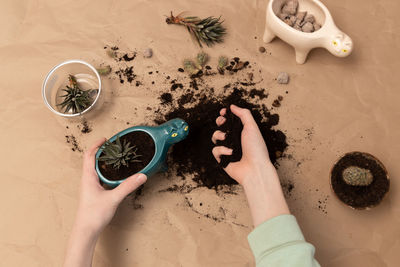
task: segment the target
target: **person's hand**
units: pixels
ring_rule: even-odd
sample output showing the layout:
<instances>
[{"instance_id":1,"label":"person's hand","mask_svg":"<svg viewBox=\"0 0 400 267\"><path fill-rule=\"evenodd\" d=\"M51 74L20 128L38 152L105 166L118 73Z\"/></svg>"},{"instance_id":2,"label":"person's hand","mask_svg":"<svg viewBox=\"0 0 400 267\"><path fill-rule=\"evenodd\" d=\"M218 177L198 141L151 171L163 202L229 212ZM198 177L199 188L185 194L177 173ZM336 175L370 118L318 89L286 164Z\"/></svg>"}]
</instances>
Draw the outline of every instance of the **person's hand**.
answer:
<instances>
[{"instance_id":1,"label":"person's hand","mask_svg":"<svg viewBox=\"0 0 400 267\"><path fill-rule=\"evenodd\" d=\"M243 129L241 134L242 156L240 162L231 162L224 170L243 187L246 194L253 219L254 226L257 226L271 218L281 215L290 213L285 200L277 173L269 158L267 147L256 123L249 110L241 108L231 104L230 108L233 114L239 117L243 125ZM219 163L221 155L231 155L233 150L223 146L217 146L213 148L212 153ZM218 140L225 140L225 133L216 130L212 136L212 140L215 145ZM219 116L216 120L217 125L220 126L227 120L224 116L226 113L226 109L222 109Z\"/></svg>"},{"instance_id":2,"label":"person's hand","mask_svg":"<svg viewBox=\"0 0 400 267\"><path fill-rule=\"evenodd\" d=\"M99 147L107 140L103 138L95 142L95 143L84 155L82 180L81 181L81 185L80 198L77 215L76 222L93 231L100 232L111 220L115 213L118 206L126 196L135 190L141 185L146 182L147 178L145 174L136 174L128 178L117 187L111 190L104 189L100 184L98 176L95 170L95 155Z\"/></svg>"},{"instance_id":3,"label":"person's hand","mask_svg":"<svg viewBox=\"0 0 400 267\"><path fill-rule=\"evenodd\" d=\"M64 267L87 267L91 266L93 254L98 237L103 228L110 222L115 213L118 206L125 197L145 182L148 178L143 174L136 174L128 178L113 190L106 190L100 184L98 176L95 170L95 155L98 149L107 139L103 138L99 140L85 153L83 163L83 169L80 192L80 197L77 214L67 248L64 263Z\"/></svg>"},{"instance_id":4,"label":"person's hand","mask_svg":"<svg viewBox=\"0 0 400 267\"><path fill-rule=\"evenodd\" d=\"M268 168L273 168L272 164L269 158L267 147L256 123L249 110L241 108L231 104L230 108L233 114L239 117L243 125L243 129L241 134L242 154L242 159L238 162L232 162L224 169L228 174L240 184L242 184L250 177L258 176ZM232 155L232 149L222 146L215 146L212 151L213 155L219 163L221 155ZM215 145L218 140L225 140L225 133L218 130L213 133L212 140ZM220 111L220 115L216 120L216 125L221 126L226 120L225 116L226 110L225 108Z\"/></svg>"}]
</instances>

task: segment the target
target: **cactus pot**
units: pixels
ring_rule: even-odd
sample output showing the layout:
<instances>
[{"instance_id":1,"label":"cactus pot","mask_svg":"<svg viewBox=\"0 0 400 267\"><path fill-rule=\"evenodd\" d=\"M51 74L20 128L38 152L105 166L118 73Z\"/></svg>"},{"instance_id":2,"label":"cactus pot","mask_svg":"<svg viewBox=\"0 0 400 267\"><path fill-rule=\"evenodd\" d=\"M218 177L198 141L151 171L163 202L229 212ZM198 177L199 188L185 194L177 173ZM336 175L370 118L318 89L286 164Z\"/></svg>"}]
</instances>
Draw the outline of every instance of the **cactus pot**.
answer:
<instances>
[{"instance_id":1,"label":"cactus pot","mask_svg":"<svg viewBox=\"0 0 400 267\"><path fill-rule=\"evenodd\" d=\"M172 145L185 139L189 132L189 127L187 123L181 119L176 118L157 126L136 126L128 128L116 134L108 140L111 142L115 142L118 136L123 143L125 139L131 145L135 145L137 149L137 154L141 155L139 159L142 162L131 162L128 167L122 166L118 169L114 169L112 165L108 165L103 161L99 161L99 158L103 153L104 146L100 147L96 154L95 168L100 180L109 187L116 187L128 177L136 173L142 173L146 174L148 178L158 172L167 170L166 159L168 150Z\"/></svg>"},{"instance_id":2,"label":"cactus pot","mask_svg":"<svg viewBox=\"0 0 400 267\"><path fill-rule=\"evenodd\" d=\"M377 158L370 154L363 152L351 152L341 156L331 169L330 178L331 187L334 193L338 198L342 202L351 208L360 210L369 209L378 205L386 195L389 190L390 183L387 171L382 163ZM372 174L373 178L372 182L367 185L352 185L347 183L343 177L346 170L349 170L349 167L357 167L367 172Z\"/></svg>"}]
</instances>

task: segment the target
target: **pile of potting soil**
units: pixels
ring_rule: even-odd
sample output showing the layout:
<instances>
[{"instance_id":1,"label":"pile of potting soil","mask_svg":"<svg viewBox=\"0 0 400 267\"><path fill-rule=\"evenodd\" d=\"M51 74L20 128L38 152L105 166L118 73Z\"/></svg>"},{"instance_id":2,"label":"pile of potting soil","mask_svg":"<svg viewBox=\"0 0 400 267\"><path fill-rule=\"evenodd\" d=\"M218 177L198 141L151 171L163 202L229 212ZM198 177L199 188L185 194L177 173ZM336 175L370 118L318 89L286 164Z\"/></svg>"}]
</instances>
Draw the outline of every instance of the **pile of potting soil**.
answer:
<instances>
[{"instance_id":1,"label":"pile of potting soil","mask_svg":"<svg viewBox=\"0 0 400 267\"><path fill-rule=\"evenodd\" d=\"M179 90L174 89L170 91L172 97L165 101L165 97L161 97L161 100L164 104L157 113L160 114L155 120L156 123L162 123L174 118L180 118L185 120L190 126L190 132L187 138L183 141L174 145L172 150L169 164L176 167L178 175L185 179L186 174L192 174L195 181L201 185L210 188L217 188L218 185L226 185L237 183L226 174L221 165L218 164L211 152L214 145L211 140L212 133L218 129L215 120L219 115L219 111L224 107L228 107L232 104L249 109L258 125L269 150L271 160L275 165L277 159L282 155L287 146L285 134L282 131L273 129L279 122L279 114L271 114L267 107L263 104L256 103L252 94L243 87L233 87L227 84L224 88L224 92L219 95L214 92L214 89L207 86L199 89L200 86L195 78L190 83L190 89L179 87ZM226 121L231 130L227 145L234 149L234 154L230 157L225 157L221 164L225 167L229 162L240 160L241 156L240 140L241 128L241 124L240 120L235 119ZM257 93L261 95L260 99L269 96L261 89Z\"/></svg>"}]
</instances>

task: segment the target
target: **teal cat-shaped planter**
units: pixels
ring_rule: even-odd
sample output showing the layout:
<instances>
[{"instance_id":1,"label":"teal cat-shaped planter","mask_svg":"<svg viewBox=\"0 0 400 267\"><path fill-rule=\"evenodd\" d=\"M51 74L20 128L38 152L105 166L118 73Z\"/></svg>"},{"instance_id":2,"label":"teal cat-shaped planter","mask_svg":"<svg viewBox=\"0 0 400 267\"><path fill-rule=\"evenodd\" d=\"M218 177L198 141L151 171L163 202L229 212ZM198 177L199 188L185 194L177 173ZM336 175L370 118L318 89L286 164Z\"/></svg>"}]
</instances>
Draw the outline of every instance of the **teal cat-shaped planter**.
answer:
<instances>
[{"instance_id":1,"label":"teal cat-shaped planter","mask_svg":"<svg viewBox=\"0 0 400 267\"><path fill-rule=\"evenodd\" d=\"M166 171L167 169L166 158L168 150L172 145L185 139L189 132L189 126L183 119L176 118L157 126L136 126L128 128L118 133L109 139L110 142L115 141L118 136L121 137L129 133L136 131L143 131L151 136L155 145L155 153L152 159L146 167L138 172L145 174L149 177L160 171ZM103 146L99 148L96 154L95 168L100 180L108 186L115 187L124 181L127 177L117 181L109 180L103 176L99 168L99 164L98 159L103 151Z\"/></svg>"}]
</instances>

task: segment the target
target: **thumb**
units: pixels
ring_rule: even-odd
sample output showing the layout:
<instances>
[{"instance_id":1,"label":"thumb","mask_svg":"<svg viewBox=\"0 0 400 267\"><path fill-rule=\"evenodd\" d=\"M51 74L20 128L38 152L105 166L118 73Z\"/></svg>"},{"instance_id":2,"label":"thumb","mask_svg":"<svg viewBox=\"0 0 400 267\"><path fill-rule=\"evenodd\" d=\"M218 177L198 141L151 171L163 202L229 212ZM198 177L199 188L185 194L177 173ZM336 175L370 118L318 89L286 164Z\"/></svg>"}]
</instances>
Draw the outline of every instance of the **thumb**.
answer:
<instances>
[{"instance_id":1,"label":"thumb","mask_svg":"<svg viewBox=\"0 0 400 267\"><path fill-rule=\"evenodd\" d=\"M237 106L232 104L230 107L233 114L234 114L238 117L239 117L244 127L245 126L254 125L255 123L254 119L249 109L241 108Z\"/></svg>"},{"instance_id":2,"label":"thumb","mask_svg":"<svg viewBox=\"0 0 400 267\"><path fill-rule=\"evenodd\" d=\"M129 194L135 190L147 181L147 177L146 175L141 173L137 173L129 177L117 187L111 191L115 194L118 202L119 203Z\"/></svg>"}]
</instances>

